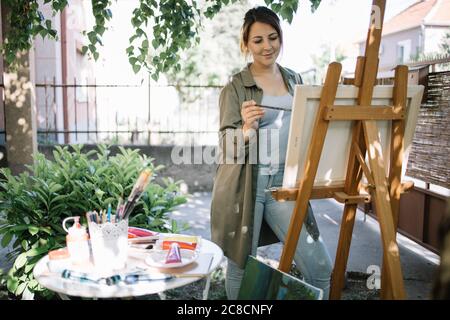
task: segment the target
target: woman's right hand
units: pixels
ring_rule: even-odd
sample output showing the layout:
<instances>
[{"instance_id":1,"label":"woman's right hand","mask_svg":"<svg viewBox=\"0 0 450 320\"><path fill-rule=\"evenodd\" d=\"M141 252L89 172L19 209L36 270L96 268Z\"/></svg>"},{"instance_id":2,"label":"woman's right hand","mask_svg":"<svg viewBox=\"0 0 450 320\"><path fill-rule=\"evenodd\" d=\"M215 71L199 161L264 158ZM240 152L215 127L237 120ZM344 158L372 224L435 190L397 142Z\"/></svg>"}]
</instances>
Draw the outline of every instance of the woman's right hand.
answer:
<instances>
[{"instance_id":1,"label":"woman's right hand","mask_svg":"<svg viewBox=\"0 0 450 320\"><path fill-rule=\"evenodd\" d=\"M256 129L258 128L258 124L257 120L258 120L264 116L265 112L263 108L256 106L256 102L253 100L249 100L251 101L245 101L242 103L241 112L241 116L243 120L243 128L244 132L251 128Z\"/></svg>"}]
</instances>

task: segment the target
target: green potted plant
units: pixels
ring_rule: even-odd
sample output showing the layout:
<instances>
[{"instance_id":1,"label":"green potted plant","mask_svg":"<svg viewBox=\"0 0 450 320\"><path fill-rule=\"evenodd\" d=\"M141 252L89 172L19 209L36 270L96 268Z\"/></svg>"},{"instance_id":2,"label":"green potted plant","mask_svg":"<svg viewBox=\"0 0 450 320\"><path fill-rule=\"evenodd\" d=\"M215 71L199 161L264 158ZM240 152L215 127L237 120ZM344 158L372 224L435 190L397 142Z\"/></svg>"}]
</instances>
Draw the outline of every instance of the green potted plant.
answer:
<instances>
[{"instance_id":1,"label":"green potted plant","mask_svg":"<svg viewBox=\"0 0 450 320\"><path fill-rule=\"evenodd\" d=\"M73 145L71 152L67 146L63 147L57 146L53 152L54 160L49 160L41 153L36 154L34 165L28 167L29 172L22 173L17 176L12 175L8 168L0 168L0 235L2 248L12 244L12 250L7 257L15 262L7 275L6 285L9 291L15 295L27 298L48 298L54 294L40 286L33 276L32 270L35 265L48 251L65 246L65 233L60 223L65 217L80 215L84 221L84 213L90 210L106 209L110 203L114 209L120 197L125 199L130 192L136 179L143 168L150 168L155 176L164 166L154 166L153 159L141 154L136 150L119 147L119 152L111 157L109 147L100 144L97 149L84 153L82 145ZM168 214L174 207L186 202L186 197L179 193L179 181L164 177L162 185L151 182L134 209L129 221L130 226L142 227L161 232L181 232L176 221L170 221Z\"/></svg>"}]
</instances>

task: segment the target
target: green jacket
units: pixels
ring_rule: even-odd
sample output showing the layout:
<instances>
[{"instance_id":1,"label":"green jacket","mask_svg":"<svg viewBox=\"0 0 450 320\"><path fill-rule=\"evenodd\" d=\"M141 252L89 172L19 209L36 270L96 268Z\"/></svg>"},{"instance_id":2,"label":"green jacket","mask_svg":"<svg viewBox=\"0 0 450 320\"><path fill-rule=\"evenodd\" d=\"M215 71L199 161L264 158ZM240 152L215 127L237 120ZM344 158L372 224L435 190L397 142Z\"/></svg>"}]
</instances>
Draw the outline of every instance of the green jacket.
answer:
<instances>
[{"instance_id":1,"label":"green jacket","mask_svg":"<svg viewBox=\"0 0 450 320\"><path fill-rule=\"evenodd\" d=\"M241 152L245 152L245 163L229 164L218 164L212 193L211 214L211 228L212 240L224 250L224 254L244 269L248 256L251 252L253 229L254 206L256 197L257 165L249 163L248 158L248 142ZM249 64L240 72L234 75L231 80L222 90L219 98L220 114L219 144L224 148L224 142L227 134L225 129L242 129L241 106L244 101L253 100L260 105L264 92L257 86L249 69ZM300 75L291 70L278 65L284 81L290 94L294 95L295 84L302 84ZM260 232L259 245L267 245L279 241L268 225L264 221ZM314 223L309 217L309 224ZM308 228L308 220L305 224ZM237 130L227 130L232 132Z\"/></svg>"}]
</instances>

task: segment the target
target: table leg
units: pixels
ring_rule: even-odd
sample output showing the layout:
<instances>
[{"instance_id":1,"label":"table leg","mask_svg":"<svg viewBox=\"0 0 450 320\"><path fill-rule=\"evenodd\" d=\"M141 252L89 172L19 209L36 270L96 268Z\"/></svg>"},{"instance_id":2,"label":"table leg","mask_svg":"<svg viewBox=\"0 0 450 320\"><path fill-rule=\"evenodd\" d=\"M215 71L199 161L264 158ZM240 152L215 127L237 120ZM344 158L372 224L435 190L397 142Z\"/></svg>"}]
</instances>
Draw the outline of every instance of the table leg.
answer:
<instances>
[{"instance_id":1,"label":"table leg","mask_svg":"<svg viewBox=\"0 0 450 320\"><path fill-rule=\"evenodd\" d=\"M164 292L160 292L159 294L158 292L158 296L159 296L161 300L166 300L166 294Z\"/></svg>"},{"instance_id":2,"label":"table leg","mask_svg":"<svg viewBox=\"0 0 450 320\"><path fill-rule=\"evenodd\" d=\"M71 300L66 294L58 293L57 293L59 297L63 300Z\"/></svg>"},{"instance_id":3,"label":"table leg","mask_svg":"<svg viewBox=\"0 0 450 320\"><path fill-rule=\"evenodd\" d=\"M205 289L203 291L203 300L208 300L209 291L210 287L211 279L211 274L209 274L206 279Z\"/></svg>"}]
</instances>

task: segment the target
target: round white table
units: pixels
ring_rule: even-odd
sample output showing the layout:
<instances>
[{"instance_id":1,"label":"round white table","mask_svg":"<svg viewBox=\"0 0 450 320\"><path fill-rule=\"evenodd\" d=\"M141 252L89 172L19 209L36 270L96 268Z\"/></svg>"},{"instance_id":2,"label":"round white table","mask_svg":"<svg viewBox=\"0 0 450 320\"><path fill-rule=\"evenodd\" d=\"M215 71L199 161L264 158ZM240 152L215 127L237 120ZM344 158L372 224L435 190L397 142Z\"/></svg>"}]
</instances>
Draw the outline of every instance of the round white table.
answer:
<instances>
[{"instance_id":1,"label":"round white table","mask_svg":"<svg viewBox=\"0 0 450 320\"><path fill-rule=\"evenodd\" d=\"M211 273L218 268L223 258L223 250L211 241L202 238L199 247L199 257L194 263L201 263L206 260L200 257L209 255L213 258L208 260L209 268L206 266L207 273L202 274L191 274L181 272L173 278L165 280L140 281L133 284L127 284L122 282L112 285L108 285L105 283L99 283L81 282L77 280L63 278L60 273L56 273L50 272L47 263L49 259L48 255L39 260L34 268L33 273L35 278L42 286L55 292L63 299L68 299L68 296L73 296L89 298L120 298L153 294L157 294L163 299L165 299L164 291L180 287L199 280L206 277L207 279L203 295L203 300L207 299L209 291ZM130 254L127 261L127 269L117 272L120 273L126 273L129 265L134 270L136 266L151 273L152 268L145 264L145 258L143 253L142 259L137 258L135 254ZM167 273L167 269L158 273ZM172 269L174 273L178 270Z\"/></svg>"}]
</instances>

